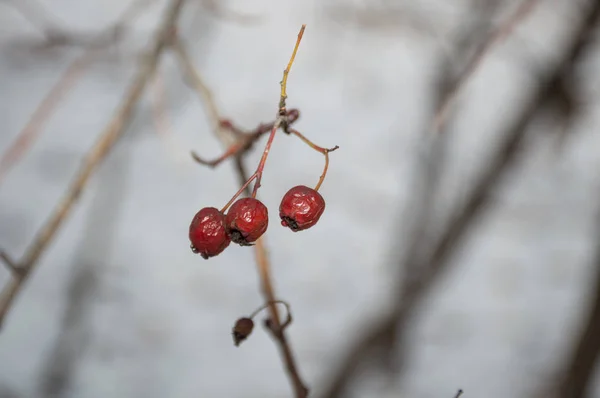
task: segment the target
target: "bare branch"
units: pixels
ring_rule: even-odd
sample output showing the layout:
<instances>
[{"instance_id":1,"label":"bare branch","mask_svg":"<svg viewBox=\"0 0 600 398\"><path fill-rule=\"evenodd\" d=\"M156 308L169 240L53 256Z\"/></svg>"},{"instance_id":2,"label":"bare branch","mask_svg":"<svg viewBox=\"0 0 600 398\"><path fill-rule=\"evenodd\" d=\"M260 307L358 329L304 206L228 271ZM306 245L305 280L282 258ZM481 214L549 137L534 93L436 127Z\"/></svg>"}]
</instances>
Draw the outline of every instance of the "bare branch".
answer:
<instances>
[{"instance_id":1,"label":"bare branch","mask_svg":"<svg viewBox=\"0 0 600 398\"><path fill-rule=\"evenodd\" d=\"M70 64L34 112L26 125L19 133L14 141L0 158L0 183L16 162L20 160L40 135L44 126L57 109L61 102L91 64L109 44L114 43L114 33L123 29L126 23L132 19L147 6L148 0L134 0L116 22L96 36L89 44L88 48ZM21 8L21 3L10 3Z\"/></svg>"},{"instance_id":2,"label":"bare branch","mask_svg":"<svg viewBox=\"0 0 600 398\"><path fill-rule=\"evenodd\" d=\"M502 180L521 157L523 150L523 143L528 132L530 125L546 102L552 96L557 85L566 73L570 73L573 64L579 60L585 50L590 38L590 33L600 18L600 1L592 1L590 10L585 19L578 28L561 60L551 73L541 79L514 121L506 129L503 141L481 173L466 200L457 207L438 241L419 264L407 264L408 269L422 269L422 274L414 278L410 284L398 284L404 288L397 289L393 300L394 309L377 321L374 328L363 335L359 339L342 358L340 367L332 377L332 381L326 390L324 397L341 397L351 380L359 364L384 342L394 338L401 340L406 330L405 325L428 292L448 269L451 259L466 238L471 227L480 219L489 203L490 193Z\"/></svg>"},{"instance_id":3,"label":"bare branch","mask_svg":"<svg viewBox=\"0 0 600 398\"><path fill-rule=\"evenodd\" d=\"M22 273L14 277L3 290L0 295L0 324L3 322L15 298L29 276L40 258L69 214L73 206L79 197L89 179L97 167L110 151L125 131L128 123L132 116L136 105L143 93L148 82L152 77L160 57L168 43L185 0L172 0L169 4L155 38L148 52L141 62L139 69L124 97L122 103L98 140L91 149L73 182L45 225L41 229L30 245L19 263Z\"/></svg>"}]
</instances>

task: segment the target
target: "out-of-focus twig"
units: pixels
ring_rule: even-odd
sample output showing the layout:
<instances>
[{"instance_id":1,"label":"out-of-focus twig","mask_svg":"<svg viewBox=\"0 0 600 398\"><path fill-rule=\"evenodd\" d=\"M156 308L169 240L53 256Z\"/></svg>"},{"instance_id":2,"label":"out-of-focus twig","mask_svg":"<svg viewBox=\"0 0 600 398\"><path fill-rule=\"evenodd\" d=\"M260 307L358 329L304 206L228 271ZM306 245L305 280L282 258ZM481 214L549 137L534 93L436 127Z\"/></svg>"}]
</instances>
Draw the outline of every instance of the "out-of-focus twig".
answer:
<instances>
[{"instance_id":1,"label":"out-of-focus twig","mask_svg":"<svg viewBox=\"0 0 600 398\"><path fill-rule=\"evenodd\" d=\"M127 8L116 22L94 38L87 49L72 62L63 73L57 82L47 94L34 112L25 126L19 133L16 138L0 158L0 183L13 166L21 159L39 136L44 126L56 110L66 95L74 86L83 73L108 45L114 42L115 37L120 36L114 32L121 32L124 28L126 23L130 21L142 11L146 9L142 6L148 6L148 0L134 0Z\"/></svg>"},{"instance_id":2,"label":"out-of-focus twig","mask_svg":"<svg viewBox=\"0 0 600 398\"><path fill-rule=\"evenodd\" d=\"M440 107L433 121L432 131L439 132L442 127L445 123L451 109L461 89L472 74L473 74L489 52L491 48L507 38L521 21L528 16L538 3L539 0L523 0L513 14L490 33L488 38L482 42L463 69L459 76L455 80L453 85L449 88L448 93L444 102Z\"/></svg>"},{"instance_id":3,"label":"out-of-focus twig","mask_svg":"<svg viewBox=\"0 0 600 398\"><path fill-rule=\"evenodd\" d=\"M235 11L230 9L226 9L223 4L225 2L214 0L202 0L201 2L204 9L210 12L217 17L226 20L242 24L248 25L255 24L261 21L263 17L259 15L246 14Z\"/></svg>"},{"instance_id":4,"label":"out-of-focus twig","mask_svg":"<svg viewBox=\"0 0 600 398\"><path fill-rule=\"evenodd\" d=\"M176 38L173 42L172 47L181 69L186 80L190 82L194 89L200 96L207 114L212 130L216 136L224 145L229 146L233 144L237 137L232 137L227 130L222 127L221 122L222 119L217 106L212 92L200 74L195 67L191 58L181 38Z\"/></svg>"},{"instance_id":5,"label":"out-of-focus twig","mask_svg":"<svg viewBox=\"0 0 600 398\"><path fill-rule=\"evenodd\" d=\"M480 219L489 203L490 193L517 162L522 154L524 141L530 126L544 105L547 98L551 97L557 84L563 77L582 56L590 39L590 34L600 18L600 0L589 1L590 7L585 19L577 29L569 45L555 68L547 75L541 79L513 122L509 124L503 135L504 139L476 180L473 188L462 203L458 205L443 232L419 266L408 266L409 270L423 268L423 273L418 277L414 277L412 283L406 285L399 283L402 288L395 291L393 299L394 307L391 311L374 322L374 327L359 338L344 355L323 396L330 398L342 396L360 364L384 341L389 340L390 334L404 332L403 327L413 314L429 291L447 270L454 255L466 238L471 227Z\"/></svg>"},{"instance_id":6,"label":"out-of-focus twig","mask_svg":"<svg viewBox=\"0 0 600 398\"><path fill-rule=\"evenodd\" d=\"M567 357L564 376L558 390L558 398L584 398L590 396L591 384L600 353L600 210L597 219L596 248L594 257L595 269L596 275L593 288L590 295L589 306L589 310L586 314L582 329L580 333L576 334L576 339L573 343L573 347L571 352Z\"/></svg>"},{"instance_id":7,"label":"out-of-focus twig","mask_svg":"<svg viewBox=\"0 0 600 398\"><path fill-rule=\"evenodd\" d=\"M456 394L454 398L460 398L462 396L463 392L463 390L461 389L459 389Z\"/></svg>"},{"instance_id":8,"label":"out-of-focus twig","mask_svg":"<svg viewBox=\"0 0 600 398\"><path fill-rule=\"evenodd\" d=\"M143 58L138 71L128 89L119 107L98 140L91 149L73 182L45 225L41 229L27 249L24 255L18 263L19 273L13 276L0 294L0 324L5 318L15 298L34 269L39 259L54 237L69 214L73 206L81 194L87 182L100 163L107 155L124 132L133 114L135 106L145 90L148 81L152 78L161 54L170 41L170 37L176 26L176 22L184 4L184 0L171 0L151 46Z\"/></svg>"},{"instance_id":9,"label":"out-of-focus twig","mask_svg":"<svg viewBox=\"0 0 600 398\"><path fill-rule=\"evenodd\" d=\"M127 29L127 22L138 14L147 10L153 5L157 3L157 0L134 0L121 15L117 22L113 24L99 33L95 32L73 32L66 28L61 27L57 22L48 17L49 12L45 9L36 0L30 0L26 2L19 0L4 0L3 2L10 5L15 8L18 12L44 35L44 42L39 45L39 48L49 48L63 46L94 46L105 45L116 42L122 38L125 30Z\"/></svg>"}]
</instances>

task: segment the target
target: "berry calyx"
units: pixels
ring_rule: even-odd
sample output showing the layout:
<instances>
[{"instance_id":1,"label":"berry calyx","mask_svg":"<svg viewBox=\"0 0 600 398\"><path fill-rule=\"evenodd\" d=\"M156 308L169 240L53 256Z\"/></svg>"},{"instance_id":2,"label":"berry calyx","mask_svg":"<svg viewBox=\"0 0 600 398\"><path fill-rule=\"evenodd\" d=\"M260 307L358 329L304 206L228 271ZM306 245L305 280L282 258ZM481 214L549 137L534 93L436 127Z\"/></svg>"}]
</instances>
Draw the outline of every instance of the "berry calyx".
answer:
<instances>
[{"instance_id":1,"label":"berry calyx","mask_svg":"<svg viewBox=\"0 0 600 398\"><path fill-rule=\"evenodd\" d=\"M281 220L281 226L288 227L295 232L305 230L316 224L325 210L325 202L320 193L316 190L306 186L300 185L290 189L284 196L280 204L279 213Z\"/></svg>"},{"instance_id":2,"label":"berry calyx","mask_svg":"<svg viewBox=\"0 0 600 398\"><path fill-rule=\"evenodd\" d=\"M189 238L191 242L191 248L194 253L199 253L205 259L216 256L225 250L230 243L230 238L227 232L224 214L214 207L205 207L198 212L194 217L190 225L189 232Z\"/></svg>"},{"instance_id":3,"label":"berry calyx","mask_svg":"<svg viewBox=\"0 0 600 398\"><path fill-rule=\"evenodd\" d=\"M268 211L265 205L260 201L253 197L239 199L234 202L229 209L225 218L225 222L227 227L230 239L234 242L242 246L248 246L262 236L267 229L268 225Z\"/></svg>"}]
</instances>

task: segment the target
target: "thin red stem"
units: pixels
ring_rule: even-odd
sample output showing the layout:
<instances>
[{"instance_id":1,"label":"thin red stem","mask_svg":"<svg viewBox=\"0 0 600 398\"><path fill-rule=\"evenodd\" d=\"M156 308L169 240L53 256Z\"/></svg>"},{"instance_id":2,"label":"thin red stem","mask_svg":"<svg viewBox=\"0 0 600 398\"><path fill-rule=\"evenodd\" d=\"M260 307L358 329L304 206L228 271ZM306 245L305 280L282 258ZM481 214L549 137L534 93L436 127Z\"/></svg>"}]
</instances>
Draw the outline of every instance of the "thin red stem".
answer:
<instances>
[{"instance_id":1,"label":"thin red stem","mask_svg":"<svg viewBox=\"0 0 600 398\"><path fill-rule=\"evenodd\" d=\"M324 180L327 173L328 168L329 164L329 158L328 153L334 151L340 147L336 146L332 148L327 148L321 147L315 144L303 135L298 131L294 129L289 129L288 132L296 136L313 149L321 153L325 156L325 164L323 172L320 177L318 182L314 189L318 191Z\"/></svg>"},{"instance_id":2,"label":"thin red stem","mask_svg":"<svg viewBox=\"0 0 600 398\"><path fill-rule=\"evenodd\" d=\"M256 178L257 178L258 174L256 171L243 185L229 201L220 211L223 213L228 209L231 205L244 191L249 184Z\"/></svg>"},{"instance_id":3,"label":"thin red stem","mask_svg":"<svg viewBox=\"0 0 600 398\"><path fill-rule=\"evenodd\" d=\"M269 138L267 142L260 161L254 176L256 177L256 181L253 190L252 194L252 198L256 198L257 193L259 188L260 188L263 171L266 163L267 158L275 136L278 129L281 123L281 119L278 119L273 126Z\"/></svg>"}]
</instances>

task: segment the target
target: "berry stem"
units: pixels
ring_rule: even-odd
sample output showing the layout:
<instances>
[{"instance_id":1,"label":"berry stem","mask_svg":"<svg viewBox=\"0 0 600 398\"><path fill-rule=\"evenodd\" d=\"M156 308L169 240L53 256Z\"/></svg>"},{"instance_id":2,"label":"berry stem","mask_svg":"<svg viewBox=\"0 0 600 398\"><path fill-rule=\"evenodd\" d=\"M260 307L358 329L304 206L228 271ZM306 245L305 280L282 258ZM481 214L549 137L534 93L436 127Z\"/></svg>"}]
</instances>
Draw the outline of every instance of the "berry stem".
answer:
<instances>
[{"instance_id":1,"label":"berry stem","mask_svg":"<svg viewBox=\"0 0 600 398\"><path fill-rule=\"evenodd\" d=\"M307 24L303 24L298 34L296 43L291 57L286 68L283 73L283 78L281 82L281 90L279 108L281 113L285 113L285 109L286 105L285 102L287 98L286 88L288 75L295 58L298 49L303 36L304 31Z\"/></svg>"},{"instance_id":2,"label":"berry stem","mask_svg":"<svg viewBox=\"0 0 600 398\"><path fill-rule=\"evenodd\" d=\"M233 203L244 191L253 180L257 178L258 175L256 171L242 186L236 193L229 201L220 211L223 213L230 207Z\"/></svg>"},{"instance_id":3,"label":"berry stem","mask_svg":"<svg viewBox=\"0 0 600 398\"><path fill-rule=\"evenodd\" d=\"M296 136L313 149L321 153L325 156L325 164L323 172L320 177L318 182L314 189L318 191L324 180L328 169L329 163L329 158L328 153L334 151L340 148L337 145L332 148L327 148L321 147L315 144L303 135L298 131L294 129L288 129L288 132Z\"/></svg>"},{"instance_id":4,"label":"berry stem","mask_svg":"<svg viewBox=\"0 0 600 398\"><path fill-rule=\"evenodd\" d=\"M262 176L266 161L276 133L279 128L281 123L281 119L278 119L273 126L268 140L266 144L260 161L256 171L252 178L255 177L256 179L253 190L252 194L252 198L256 198L257 193L261 183Z\"/></svg>"},{"instance_id":5,"label":"berry stem","mask_svg":"<svg viewBox=\"0 0 600 398\"><path fill-rule=\"evenodd\" d=\"M252 319L257 316L260 312L267 308L272 304L283 304L286 308L286 312L287 310L288 317L291 317L291 312L290 305L286 301L280 300L273 300L262 305L253 312L248 318Z\"/></svg>"},{"instance_id":6,"label":"berry stem","mask_svg":"<svg viewBox=\"0 0 600 398\"><path fill-rule=\"evenodd\" d=\"M196 152L192 151L191 154L193 159L197 162L204 165L211 167L215 167L228 158L234 155L239 152L242 147L243 149L244 143L242 142L237 142L232 145L220 156L214 160L208 161L200 157Z\"/></svg>"}]
</instances>

